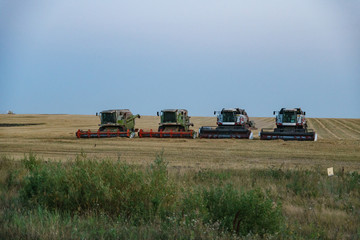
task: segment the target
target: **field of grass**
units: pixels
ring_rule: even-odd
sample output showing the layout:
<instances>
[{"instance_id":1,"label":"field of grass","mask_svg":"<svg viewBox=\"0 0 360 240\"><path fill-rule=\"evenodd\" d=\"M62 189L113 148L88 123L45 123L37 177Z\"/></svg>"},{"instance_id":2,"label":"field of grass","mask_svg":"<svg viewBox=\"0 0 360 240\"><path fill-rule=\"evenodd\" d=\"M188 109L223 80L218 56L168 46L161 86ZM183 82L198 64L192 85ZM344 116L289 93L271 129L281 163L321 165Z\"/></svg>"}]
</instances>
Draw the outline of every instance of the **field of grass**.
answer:
<instances>
[{"instance_id":1,"label":"field of grass","mask_svg":"<svg viewBox=\"0 0 360 240\"><path fill-rule=\"evenodd\" d=\"M257 136L261 128L274 127L274 118L253 118L258 129L254 131L255 140L219 139L141 139L137 138L77 139L75 133L77 129L97 129L98 117L74 115L0 115L0 201L0 238L96 238L166 239L170 238L201 239L217 238L222 239L236 238L329 239L360 239L360 119L332 119L310 118L309 124L318 134L318 142L272 141L260 141ZM158 117L142 116L136 123L136 128L157 129ZM239 211L242 207L261 209L260 213L264 220L257 215L245 214L242 224L248 228L237 228L239 220ZM214 126L216 118L211 117L192 117L196 130L201 126ZM156 156L162 152L162 173L157 175L152 167L158 163ZM119 179L142 188L122 189L123 185L112 181ZM118 191L123 192L123 205L117 205ZM327 177L327 167L334 167L335 176ZM111 168L124 170L122 176L116 171L100 171ZM52 187L43 183L51 183L56 191L46 197ZM141 212L128 216L128 209ZM65 190L68 185L75 186L72 190ZM75 192L83 187L88 191ZM83 181L75 181L74 174ZM246 205L248 200L256 205ZM236 206L233 210L227 206ZM269 218L275 222L268 222Z\"/></svg>"}]
</instances>

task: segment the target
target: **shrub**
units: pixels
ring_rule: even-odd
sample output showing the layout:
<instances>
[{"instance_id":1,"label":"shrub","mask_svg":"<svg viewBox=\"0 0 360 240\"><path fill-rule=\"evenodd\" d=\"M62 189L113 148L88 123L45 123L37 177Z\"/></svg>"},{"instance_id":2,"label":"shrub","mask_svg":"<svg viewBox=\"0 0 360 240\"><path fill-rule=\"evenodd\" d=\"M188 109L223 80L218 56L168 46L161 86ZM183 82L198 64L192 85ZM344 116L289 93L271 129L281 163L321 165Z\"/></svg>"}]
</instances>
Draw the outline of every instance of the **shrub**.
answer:
<instances>
[{"instance_id":1,"label":"shrub","mask_svg":"<svg viewBox=\"0 0 360 240\"><path fill-rule=\"evenodd\" d=\"M270 234L274 234L279 230L282 219L280 205L274 206L272 201L265 196L259 189L241 193L235 189L232 185L227 185L224 187L216 187L208 189L203 192L207 208L209 212L209 221L213 223L217 222L220 223L220 227L226 230L230 231L232 230L241 235L245 235L252 233L262 235L269 233Z\"/></svg>"},{"instance_id":2,"label":"shrub","mask_svg":"<svg viewBox=\"0 0 360 240\"><path fill-rule=\"evenodd\" d=\"M23 164L26 169L31 170L32 170L38 166L41 162L39 159L37 159L36 155L30 152L28 156L26 155L25 155L23 160L22 161Z\"/></svg>"},{"instance_id":3,"label":"shrub","mask_svg":"<svg viewBox=\"0 0 360 240\"><path fill-rule=\"evenodd\" d=\"M181 206L180 217L179 215L177 219L184 220L186 225L188 225L193 221L203 220L208 219L208 209L207 209L204 197L202 193L203 192L203 188L197 187L198 188L190 189L186 189L182 194Z\"/></svg>"},{"instance_id":4,"label":"shrub","mask_svg":"<svg viewBox=\"0 0 360 240\"><path fill-rule=\"evenodd\" d=\"M181 190L168 176L167 163L160 153L155 160L145 171L119 161L115 162L107 160L102 161L87 159L86 155L82 154L74 162L66 163L44 163L35 159L23 161L29 170L27 175L24 179L20 193L21 203L31 211L38 208L57 214L75 216L93 216L97 218L105 216L110 219L123 221L133 226L160 223L161 229L172 229L178 227L191 236L195 234L199 235L203 232L223 234L231 234L235 232L240 235L255 234L262 236L266 234L274 234L279 230L282 219L280 211L280 205L274 205L272 201L259 190L254 190L247 192L240 192L230 184L224 185L220 184L216 187L207 187L201 184L194 188L186 187ZM217 175L210 174L200 175L212 178Z\"/></svg>"},{"instance_id":5,"label":"shrub","mask_svg":"<svg viewBox=\"0 0 360 240\"><path fill-rule=\"evenodd\" d=\"M155 161L146 172L134 169L136 167L119 162L89 160L85 158L78 158L75 162L65 165L60 163L54 164L45 164L37 163L36 167L29 165L29 175L25 178L24 186L21 192L21 199L26 206L39 205L51 210L58 210L64 212L77 212L82 213L86 212L105 213L111 216L116 216L120 215L125 218L148 220L152 218L158 213L166 213L171 207L174 201L175 195L175 188L171 181L169 181L166 169L166 163L161 156L157 156ZM24 164L28 164L27 160Z\"/></svg>"}]
</instances>

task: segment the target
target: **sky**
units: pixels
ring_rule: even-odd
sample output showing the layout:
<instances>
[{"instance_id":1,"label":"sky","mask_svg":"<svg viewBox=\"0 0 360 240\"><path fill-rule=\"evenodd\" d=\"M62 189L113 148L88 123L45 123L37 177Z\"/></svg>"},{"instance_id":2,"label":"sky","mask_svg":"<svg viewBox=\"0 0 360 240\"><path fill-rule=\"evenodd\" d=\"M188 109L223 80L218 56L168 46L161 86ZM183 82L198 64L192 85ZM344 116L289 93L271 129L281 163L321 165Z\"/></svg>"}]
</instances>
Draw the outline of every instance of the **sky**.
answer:
<instances>
[{"instance_id":1,"label":"sky","mask_svg":"<svg viewBox=\"0 0 360 240\"><path fill-rule=\"evenodd\" d=\"M96 1L88 0L66 0L58 1L48 0L10 1L0 0L0 114L10 110L18 114L91 114L108 109L129 108L134 114L155 115L158 110L170 108L187 108L190 116L212 116L214 110L233 107L245 108L250 117L270 117L273 111L285 107L289 108L300 107L311 117L360 118L360 1L356 0L272 0L268 1L210 0L173 0L133 1L111 0Z\"/></svg>"}]
</instances>

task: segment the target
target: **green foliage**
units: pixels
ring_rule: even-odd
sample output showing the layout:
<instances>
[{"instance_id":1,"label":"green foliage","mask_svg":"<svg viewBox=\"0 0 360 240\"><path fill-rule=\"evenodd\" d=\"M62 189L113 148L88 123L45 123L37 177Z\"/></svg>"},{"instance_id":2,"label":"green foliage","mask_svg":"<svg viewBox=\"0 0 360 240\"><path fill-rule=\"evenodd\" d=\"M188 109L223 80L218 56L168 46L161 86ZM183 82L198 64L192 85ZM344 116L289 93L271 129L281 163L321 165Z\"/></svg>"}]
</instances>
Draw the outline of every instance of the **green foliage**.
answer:
<instances>
[{"instance_id":1,"label":"green foliage","mask_svg":"<svg viewBox=\"0 0 360 240\"><path fill-rule=\"evenodd\" d=\"M317 183L318 183L320 179L320 175L314 173L308 170L300 170L296 171L292 171L288 176L289 176L289 183L286 185L287 189L291 190L296 195L300 195L300 196L309 198L312 197L317 197L319 194L319 188Z\"/></svg>"},{"instance_id":2,"label":"green foliage","mask_svg":"<svg viewBox=\"0 0 360 240\"><path fill-rule=\"evenodd\" d=\"M180 206L181 210L181 212L180 210L181 216L178 218L184 220L187 225L191 224L192 221L202 219L208 219L208 217L209 213L207 207L206 209L206 204L205 199L202 193L203 192L203 188L197 187L199 188L190 189L186 189L186 191L182 193L182 197Z\"/></svg>"},{"instance_id":3,"label":"green foliage","mask_svg":"<svg viewBox=\"0 0 360 240\"><path fill-rule=\"evenodd\" d=\"M276 205L258 189L245 192L238 191L233 185L227 184L228 185L207 188L205 187L200 187L184 194L181 206L183 215L182 218L188 226L194 221L200 221L208 224L213 228L230 233L234 232L244 236L250 233L262 236L266 234L274 234L278 232L282 223L281 205Z\"/></svg>"},{"instance_id":4,"label":"green foliage","mask_svg":"<svg viewBox=\"0 0 360 240\"><path fill-rule=\"evenodd\" d=\"M281 180L282 180L288 176L287 172L284 172L282 168L281 167L279 168L278 169L273 166L270 167L266 169L251 169L250 172L252 178L263 178L280 181Z\"/></svg>"},{"instance_id":5,"label":"green foliage","mask_svg":"<svg viewBox=\"0 0 360 240\"><path fill-rule=\"evenodd\" d=\"M357 172L351 172L353 173L349 173L345 176L347 179L347 181L345 181L345 185L347 193L350 193L352 191L357 191L360 195L360 174Z\"/></svg>"},{"instance_id":6,"label":"green foliage","mask_svg":"<svg viewBox=\"0 0 360 240\"><path fill-rule=\"evenodd\" d=\"M18 162L13 159L3 155L4 156L0 156L0 194L2 190L3 191L9 191L13 189L17 190L21 187L22 177L25 171L20 165L19 162Z\"/></svg>"},{"instance_id":7,"label":"green foliage","mask_svg":"<svg viewBox=\"0 0 360 240\"><path fill-rule=\"evenodd\" d=\"M24 157L22 161L24 166L26 169L31 170L35 169L41 162L36 156L36 155L30 152L28 156L26 154Z\"/></svg>"},{"instance_id":8,"label":"green foliage","mask_svg":"<svg viewBox=\"0 0 360 240\"><path fill-rule=\"evenodd\" d=\"M15 238L52 239L56 238L97 239L167 239L171 238L180 239L278 238L289 239L331 238L333 233L340 238L357 238L359 231L359 219L360 175L356 172L346 173L340 172L329 178L325 172L294 169L275 168L243 170L227 170L215 169L196 172L189 171L186 175L169 175L168 164L160 153L148 167L138 167L119 161L91 159L82 151L73 162L45 162L33 155L25 156L21 162L0 158L1 173L0 190L0 239ZM326 214L330 217L339 217L339 227L334 228ZM287 204L283 210L278 200Z\"/></svg>"},{"instance_id":9,"label":"green foliage","mask_svg":"<svg viewBox=\"0 0 360 240\"><path fill-rule=\"evenodd\" d=\"M8 173L8 174L6 178L5 183L6 189L10 189L15 186L19 186L20 184L19 175L19 171L17 170L10 170Z\"/></svg>"},{"instance_id":10,"label":"green foliage","mask_svg":"<svg viewBox=\"0 0 360 240\"><path fill-rule=\"evenodd\" d=\"M261 237L265 234L273 234L279 231L282 220L280 205L273 205L273 202L269 199L259 190L254 190L247 192L240 193L231 185L227 185L224 187L213 187L203 192L207 208L209 212L209 222L219 222L221 228L230 231L232 230L241 235L246 235L249 233L259 234Z\"/></svg>"},{"instance_id":11,"label":"green foliage","mask_svg":"<svg viewBox=\"0 0 360 240\"><path fill-rule=\"evenodd\" d=\"M38 164L37 167L31 167L28 177L26 177L23 188L20 195L23 202L26 206L39 205L50 210L56 210L67 212L90 213L88 212L103 213L114 217L120 215L124 218L134 218L147 221L155 217L158 212L165 212L170 208L173 201L175 189L172 183L168 178L165 162L160 155L145 173L136 169L132 166L119 162L112 162L108 160L100 161L90 160L86 159L82 156L77 158L75 162L65 165L60 163L54 164Z\"/></svg>"},{"instance_id":12,"label":"green foliage","mask_svg":"<svg viewBox=\"0 0 360 240\"><path fill-rule=\"evenodd\" d=\"M207 189L206 187L185 189L180 195L177 185L169 179L167 167L167 163L161 154L157 156L154 162L144 172L120 161L114 162L108 160L98 161L88 159L83 152L74 162L66 164L58 163L49 164L31 160L32 165L28 159L23 163L29 171L20 194L20 198L23 204L31 209L35 206L39 206L50 211L75 214L94 214L98 216L104 214L114 219L119 218L137 225L146 222L163 221L164 227L183 224L194 227L194 222L201 222L219 226L218 230L232 232L233 230L244 236L250 232L262 235L266 233L274 233L278 230L280 222L279 207L274 208L271 200L267 199L260 191L251 191L247 193L241 193L231 185ZM201 177L214 177L221 181L225 175L218 175L209 171L205 174L200 174ZM173 221L168 220L174 217ZM236 228L233 227L236 221Z\"/></svg>"},{"instance_id":13,"label":"green foliage","mask_svg":"<svg viewBox=\"0 0 360 240\"><path fill-rule=\"evenodd\" d=\"M231 177L231 173L227 171L222 171L222 172L205 169L203 169L196 173L193 178L194 178L195 181L200 181L204 182L209 181L223 181L227 180Z\"/></svg>"}]
</instances>

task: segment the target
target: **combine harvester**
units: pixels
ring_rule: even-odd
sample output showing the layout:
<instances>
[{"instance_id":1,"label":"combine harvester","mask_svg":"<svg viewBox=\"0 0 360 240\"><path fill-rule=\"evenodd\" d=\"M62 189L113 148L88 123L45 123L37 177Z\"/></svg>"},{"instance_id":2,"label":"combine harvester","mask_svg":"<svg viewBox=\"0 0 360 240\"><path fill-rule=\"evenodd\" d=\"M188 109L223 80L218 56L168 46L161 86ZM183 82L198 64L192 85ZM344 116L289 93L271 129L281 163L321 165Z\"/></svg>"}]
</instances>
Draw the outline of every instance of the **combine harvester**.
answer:
<instances>
[{"instance_id":1,"label":"combine harvester","mask_svg":"<svg viewBox=\"0 0 360 240\"><path fill-rule=\"evenodd\" d=\"M152 129L149 131L145 131L141 128L137 135L141 138L147 137L154 138L196 138L197 134L194 130L190 130L189 127L194 125L190 122L190 118L188 115L188 111L184 109L168 109L160 111L160 115L158 111L156 115L160 116L160 121L158 131L153 131Z\"/></svg>"},{"instance_id":2,"label":"combine harvester","mask_svg":"<svg viewBox=\"0 0 360 240\"><path fill-rule=\"evenodd\" d=\"M119 137L124 137L133 138L137 129L135 129L135 118L140 118L140 114L133 115L129 109L118 109L116 110L108 110L100 112L99 116L101 121L99 129L91 131L91 130L84 131L79 129L76 133L77 138L96 138ZM98 112L96 115L98 116Z\"/></svg>"},{"instance_id":3,"label":"combine harvester","mask_svg":"<svg viewBox=\"0 0 360 240\"><path fill-rule=\"evenodd\" d=\"M289 140L312 141L317 141L317 134L311 129L307 129L307 122L305 116L305 112L300 109L302 108L287 109L283 108L278 112L274 111L273 114L274 116L277 112L276 119L276 129L266 129L268 128L261 129L261 132L259 134L261 140L271 140L278 139Z\"/></svg>"},{"instance_id":4,"label":"combine harvester","mask_svg":"<svg viewBox=\"0 0 360 240\"><path fill-rule=\"evenodd\" d=\"M217 117L217 126L204 126L199 129L199 138L234 138L243 139L241 138L249 139L253 139L253 134L250 129L255 129L255 123L249 120L249 117L244 109L236 108L230 108L228 109L224 108L220 111L214 111L214 115L218 114Z\"/></svg>"}]
</instances>

